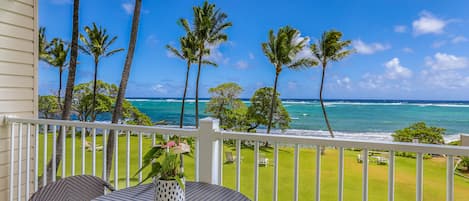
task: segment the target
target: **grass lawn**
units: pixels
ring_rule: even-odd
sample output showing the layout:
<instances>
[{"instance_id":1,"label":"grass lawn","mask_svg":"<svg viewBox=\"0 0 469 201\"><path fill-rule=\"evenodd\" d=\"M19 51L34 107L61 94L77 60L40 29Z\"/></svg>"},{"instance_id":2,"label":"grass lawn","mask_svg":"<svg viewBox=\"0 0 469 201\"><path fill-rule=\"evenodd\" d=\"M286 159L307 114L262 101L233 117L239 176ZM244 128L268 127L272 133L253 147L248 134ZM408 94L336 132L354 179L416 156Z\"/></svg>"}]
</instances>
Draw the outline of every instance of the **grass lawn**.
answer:
<instances>
[{"instance_id":1,"label":"grass lawn","mask_svg":"<svg viewBox=\"0 0 469 201\"><path fill-rule=\"evenodd\" d=\"M446 161L442 158L432 158L424 161L424 199L438 201L445 200L446 178ZM415 159L400 157L396 157L395 190L395 200L415 200ZM321 200L337 200L338 166L338 151L333 149L327 149L321 160ZM315 192L315 149L307 148L301 148L300 153L299 192L299 200L314 200ZM361 200L362 180L362 164L356 162L356 158L359 152L346 150L345 154L344 187L344 200ZM293 148L284 147L279 149L279 200L293 200L293 179L294 175ZM374 201L387 200L387 165L377 165L370 162L369 167L369 199ZM254 155L252 149L244 148L242 152L241 173L241 192L252 199L253 195L254 175ZM259 167L259 200L272 200L273 178L273 167L271 163L273 156L273 149L260 149L270 159L268 167ZM125 188L126 162L126 136L119 136L119 188ZM130 168L131 186L138 183L138 177L134 175L138 167L138 136L131 136ZM469 181L455 174L455 200L466 201L469 197ZM224 164L223 171L223 185L229 188L235 189L236 165L232 164ZM75 173L81 175L81 137L77 134L76 142ZM71 175L71 163L72 159L71 146L71 138L67 136L66 151L66 176ZM185 162L186 175L188 180L194 180L194 158L186 157ZM44 135L39 135L39 171L41 176L43 168ZM101 177L103 156L101 151L96 154L96 175ZM92 174L92 152L85 152L86 174ZM151 139L143 137L143 154L150 148ZM48 158L52 150L52 135L48 134ZM225 144L224 151L231 151L236 154L235 148ZM98 135L96 144L103 145L102 138ZM111 172L111 184L114 184L114 166ZM57 175L62 176L61 167L59 167ZM87 141L91 143L91 138L87 136ZM144 171L143 176L148 172Z\"/></svg>"}]
</instances>

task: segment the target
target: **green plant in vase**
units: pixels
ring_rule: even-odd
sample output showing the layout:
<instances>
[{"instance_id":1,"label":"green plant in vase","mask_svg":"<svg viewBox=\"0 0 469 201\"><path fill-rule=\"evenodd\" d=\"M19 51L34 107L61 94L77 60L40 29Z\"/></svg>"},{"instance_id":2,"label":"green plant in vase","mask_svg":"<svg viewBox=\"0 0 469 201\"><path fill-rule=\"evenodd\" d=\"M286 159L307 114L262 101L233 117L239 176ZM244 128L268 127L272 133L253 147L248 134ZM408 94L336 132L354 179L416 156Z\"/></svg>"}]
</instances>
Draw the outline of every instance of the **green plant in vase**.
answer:
<instances>
[{"instance_id":1,"label":"green plant in vase","mask_svg":"<svg viewBox=\"0 0 469 201\"><path fill-rule=\"evenodd\" d=\"M170 141L166 142L166 143L153 146L145 155L143 159L142 168L137 171L136 175L146 168L150 166L151 170L148 174L142 181L140 184L153 177L153 182L155 189L155 200L160 201L172 200L183 201L185 200L185 184L184 175L180 167L180 158L182 155L190 152L190 147L187 143L178 141L180 142Z\"/></svg>"}]
</instances>

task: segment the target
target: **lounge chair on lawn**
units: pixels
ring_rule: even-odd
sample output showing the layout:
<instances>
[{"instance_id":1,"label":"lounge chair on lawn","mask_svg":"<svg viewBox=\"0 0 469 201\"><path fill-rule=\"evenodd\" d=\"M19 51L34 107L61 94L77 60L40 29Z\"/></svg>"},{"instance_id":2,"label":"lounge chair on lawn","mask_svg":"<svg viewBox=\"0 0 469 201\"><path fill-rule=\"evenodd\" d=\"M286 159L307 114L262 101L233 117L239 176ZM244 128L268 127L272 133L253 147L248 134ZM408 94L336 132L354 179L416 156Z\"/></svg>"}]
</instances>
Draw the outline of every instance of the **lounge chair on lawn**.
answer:
<instances>
[{"instance_id":1,"label":"lounge chair on lawn","mask_svg":"<svg viewBox=\"0 0 469 201\"><path fill-rule=\"evenodd\" d=\"M231 163L235 162L236 158L236 156L233 156L232 152L225 152L225 159L226 157L225 163Z\"/></svg>"},{"instance_id":2,"label":"lounge chair on lawn","mask_svg":"<svg viewBox=\"0 0 469 201\"><path fill-rule=\"evenodd\" d=\"M268 160L269 160L266 156L262 154L263 155L259 155L258 161L258 165L265 166L269 165L268 164Z\"/></svg>"},{"instance_id":3,"label":"lounge chair on lawn","mask_svg":"<svg viewBox=\"0 0 469 201\"><path fill-rule=\"evenodd\" d=\"M357 154L357 163L363 163L363 161L362 154Z\"/></svg>"},{"instance_id":4,"label":"lounge chair on lawn","mask_svg":"<svg viewBox=\"0 0 469 201\"><path fill-rule=\"evenodd\" d=\"M92 145L87 141L85 141L85 149L88 151L92 151ZM96 151L101 151L103 150L103 146L101 145L96 144Z\"/></svg>"}]
</instances>

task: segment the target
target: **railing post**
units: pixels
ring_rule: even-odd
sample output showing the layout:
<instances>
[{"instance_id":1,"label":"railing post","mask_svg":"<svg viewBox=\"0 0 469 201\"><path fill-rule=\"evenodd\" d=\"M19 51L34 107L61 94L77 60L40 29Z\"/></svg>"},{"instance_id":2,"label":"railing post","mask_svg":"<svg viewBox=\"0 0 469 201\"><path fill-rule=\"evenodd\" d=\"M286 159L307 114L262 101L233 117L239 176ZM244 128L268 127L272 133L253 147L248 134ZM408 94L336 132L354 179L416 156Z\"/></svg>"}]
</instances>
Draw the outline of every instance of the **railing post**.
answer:
<instances>
[{"instance_id":1,"label":"railing post","mask_svg":"<svg viewBox=\"0 0 469 201\"><path fill-rule=\"evenodd\" d=\"M219 146L223 146L219 144L218 138L220 134L219 131L219 120L211 118L205 118L200 120L199 135L199 146L198 151L196 158L198 159L199 169L199 177L200 181L213 184L219 184L219 179L221 176L219 170L220 161L220 157L222 153L219 153Z\"/></svg>"}]
</instances>

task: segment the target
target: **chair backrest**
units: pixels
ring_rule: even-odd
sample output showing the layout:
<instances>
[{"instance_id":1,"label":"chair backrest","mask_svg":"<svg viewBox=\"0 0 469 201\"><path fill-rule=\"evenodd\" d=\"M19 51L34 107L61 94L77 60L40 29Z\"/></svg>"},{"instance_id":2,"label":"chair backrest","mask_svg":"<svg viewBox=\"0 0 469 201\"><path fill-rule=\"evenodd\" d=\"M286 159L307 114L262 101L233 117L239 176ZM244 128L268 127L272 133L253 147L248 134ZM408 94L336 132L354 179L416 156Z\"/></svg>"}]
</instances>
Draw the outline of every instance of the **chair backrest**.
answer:
<instances>
[{"instance_id":1,"label":"chair backrest","mask_svg":"<svg viewBox=\"0 0 469 201\"><path fill-rule=\"evenodd\" d=\"M103 180L97 177L88 175L79 175L65 178L49 184L43 187L33 194L29 201L47 200L48 201L58 201L65 200L74 201L91 200L104 194L106 188L114 192L114 188L109 184Z\"/></svg>"},{"instance_id":2,"label":"chair backrest","mask_svg":"<svg viewBox=\"0 0 469 201\"><path fill-rule=\"evenodd\" d=\"M234 159L232 153L233 152L225 152L225 156L227 161L234 161Z\"/></svg>"}]
</instances>

